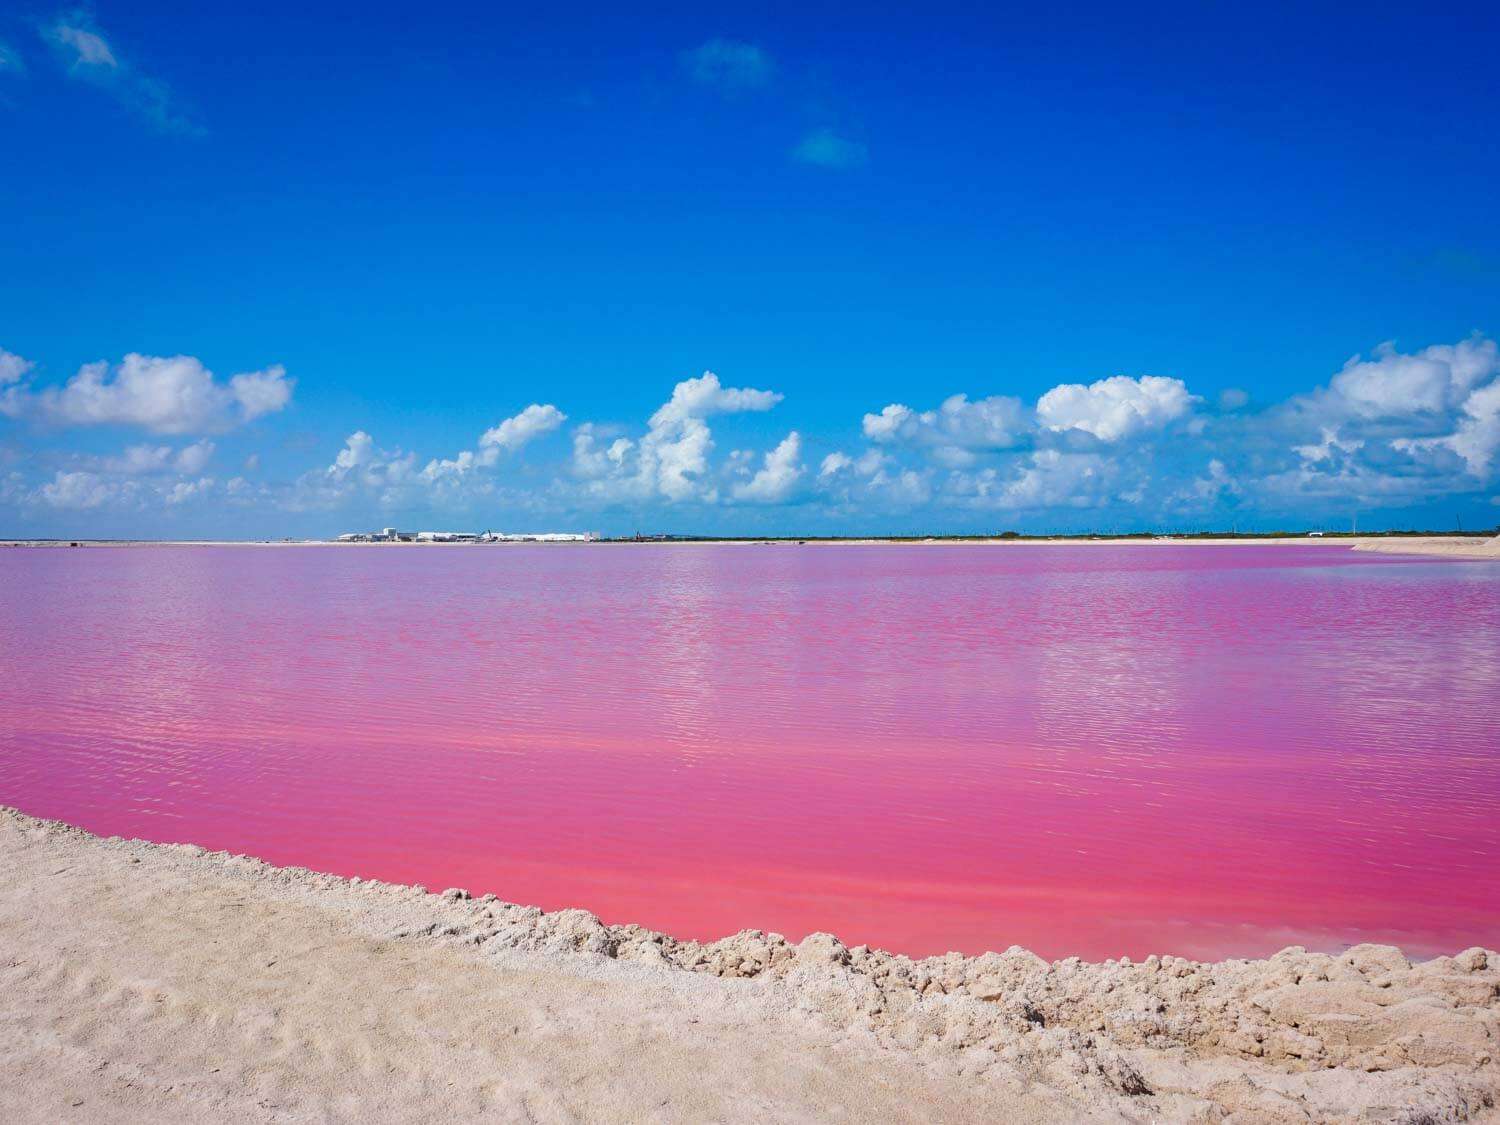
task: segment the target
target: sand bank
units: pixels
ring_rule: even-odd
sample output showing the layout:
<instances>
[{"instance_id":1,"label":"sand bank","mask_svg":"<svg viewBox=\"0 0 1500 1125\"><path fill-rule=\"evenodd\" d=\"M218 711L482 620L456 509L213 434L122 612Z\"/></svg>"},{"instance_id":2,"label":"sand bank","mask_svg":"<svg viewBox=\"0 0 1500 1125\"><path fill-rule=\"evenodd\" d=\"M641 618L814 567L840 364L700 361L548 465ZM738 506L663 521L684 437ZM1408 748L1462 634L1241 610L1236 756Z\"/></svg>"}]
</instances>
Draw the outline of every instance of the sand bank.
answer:
<instances>
[{"instance_id":1,"label":"sand bank","mask_svg":"<svg viewBox=\"0 0 1500 1125\"><path fill-rule=\"evenodd\" d=\"M796 945L755 931L700 945L631 926L606 926L582 910L547 913L486 898L344 879L199 849L111 840L0 808L0 1120L273 1120L794 1121L1494 1121L1500 1087L1500 955L1478 949L1412 966L1392 947L1362 946L1333 957L1291 949L1264 961L1045 962L1024 951L913 961L815 935Z\"/></svg>"},{"instance_id":2,"label":"sand bank","mask_svg":"<svg viewBox=\"0 0 1500 1125\"><path fill-rule=\"evenodd\" d=\"M1474 559L1500 559L1500 536L1408 536L1296 536L1273 538L1215 538L1209 537L1009 539L995 538L914 538L788 539L703 539L664 541L645 541L481 544L465 543L340 543L328 540L247 540L183 541L115 540L104 541L0 540L0 547L82 548L97 547L328 547L374 549L437 549L460 550L496 547L543 547L562 550L638 547L765 546L947 546L1055 547L1060 546L1131 546L1145 548L1169 546L1221 547L1226 546L1341 546L1355 550L1397 554L1441 556Z\"/></svg>"},{"instance_id":3,"label":"sand bank","mask_svg":"<svg viewBox=\"0 0 1500 1125\"><path fill-rule=\"evenodd\" d=\"M1398 554L1417 554L1476 559L1500 559L1500 536L1490 537L1405 537L1359 539L1353 543L1353 549Z\"/></svg>"}]
</instances>

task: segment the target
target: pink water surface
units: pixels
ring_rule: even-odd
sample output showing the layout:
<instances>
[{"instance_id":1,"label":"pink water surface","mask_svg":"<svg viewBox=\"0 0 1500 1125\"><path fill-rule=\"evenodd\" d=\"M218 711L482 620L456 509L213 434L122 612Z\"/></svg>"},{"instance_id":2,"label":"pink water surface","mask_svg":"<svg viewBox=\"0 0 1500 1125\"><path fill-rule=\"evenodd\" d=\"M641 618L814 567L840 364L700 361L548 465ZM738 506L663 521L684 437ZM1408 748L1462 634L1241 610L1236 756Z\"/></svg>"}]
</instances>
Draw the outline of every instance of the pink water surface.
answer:
<instances>
[{"instance_id":1,"label":"pink water surface","mask_svg":"<svg viewBox=\"0 0 1500 1125\"><path fill-rule=\"evenodd\" d=\"M1500 565L1354 554L1339 546L661 546L585 547L0 549L0 801L106 833L202 844L351 875L469 889L707 939L750 926L798 936L817 929L911 953L1028 946L1048 956L1255 955L1295 942L1323 948L1376 939L1431 953L1500 941Z\"/></svg>"}]
</instances>

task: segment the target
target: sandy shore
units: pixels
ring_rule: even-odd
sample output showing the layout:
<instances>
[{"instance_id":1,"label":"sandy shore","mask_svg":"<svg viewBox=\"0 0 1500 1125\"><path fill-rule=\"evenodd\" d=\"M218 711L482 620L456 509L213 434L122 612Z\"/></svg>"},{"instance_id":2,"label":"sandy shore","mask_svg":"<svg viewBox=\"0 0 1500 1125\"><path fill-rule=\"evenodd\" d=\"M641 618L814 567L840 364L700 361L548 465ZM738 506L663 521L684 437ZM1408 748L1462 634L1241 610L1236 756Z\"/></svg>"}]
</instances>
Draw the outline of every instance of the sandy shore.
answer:
<instances>
[{"instance_id":1,"label":"sandy shore","mask_svg":"<svg viewBox=\"0 0 1500 1125\"><path fill-rule=\"evenodd\" d=\"M1500 1087L1500 954L1477 949L1412 966L1392 947L1361 946L1334 957L1291 949L1265 961L1045 962L1024 951L913 961L815 935L796 945L752 931L701 946L630 926L606 926L584 911L545 912L463 894L348 880L195 848L102 838L0 808L0 1119L8 1122L401 1120L698 1121L1494 1121Z\"/></svg>"},{"instance_id":2,"label":"sandy shore","mask_svg":"<svg viewBox=\"0 0 1500 1125\"><path fill-rule=\"evenodd\" d=\"M1500 559L1500 536L1368 536L1252 538L1100 538L1020 539L979 538L791 540L717 539L647 542L477 544L467 543L341 543L325 540L271 541L264 540L164 541L140 540L78 541L0 540L0 548L177 547L332 547L356 549L446 549L451 550L524 546L564 550L632 547L759 546L991 546L1014 547L1094 546L1132 546L1136 547L1189 546L1216 547L1240 545L1311 546L1343 546L1353 550L1397 554L1442 556L1463 559Z\"/></svg>"}]
</instances>

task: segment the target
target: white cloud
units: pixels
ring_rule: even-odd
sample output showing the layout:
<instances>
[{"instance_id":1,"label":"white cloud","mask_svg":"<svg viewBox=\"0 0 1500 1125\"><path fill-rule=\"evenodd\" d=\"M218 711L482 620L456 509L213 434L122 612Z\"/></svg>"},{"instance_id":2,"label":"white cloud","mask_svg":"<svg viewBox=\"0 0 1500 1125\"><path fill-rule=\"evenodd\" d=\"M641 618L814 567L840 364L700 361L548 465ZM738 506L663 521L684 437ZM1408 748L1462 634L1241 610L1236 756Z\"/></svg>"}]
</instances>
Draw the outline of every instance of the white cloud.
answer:
<instances>
[{"instance_id":1,"label":"white cloud","mask_svg":"<svg viewBox=\"0 0 1500 1125\"><path fill-rule=\"evenodd\" d=\"M472 451L462 451L453 459L432 459L424 467L420 475L423 480L432 483L443 481L453 481L464 476L473 470L479 463L478 459Z\"/></svg>"},{"instance_id":2,"label":"white cloud","mask_svg":"<svg viewBox=\"0 0 1500 1125\"><path fill-rule=\"evenodd\" d=\"M337 454L333 463L327 468L326 473L331 477L342 479L353 471L372 464L375 459L374 437L360 429L346 438L344 448Z\"/></svg>"},{"instance_id":3,"label":"white cloud","mask_svg":"<svg viewBox=\"0 0 1500 1125\"><path fill-rule=\"evenodd\" d=\"M534 439L559 427L566 421L567 415L551 404L531 404L519 413L506 419L483 434L479 442L481 459L488 465L493 465L500 453L518 450Z\"/></svg>"},{"instance_id":4,"label":"white cloud","mask_svg":"<svg viewBox=\"0 0 1500 1125\"><path fill-rule=\"evenodd\" d=\"M106 458L101 462L101 467L110 472L128 475L139 475L165 472L169 469L173 452L172 447L164 445L156 446L141 444L128 447L118 456Z\"/></svg>"},{"instance_id":5,"label":"white cloud","mask_svg":"<svg viewBox=\"0 0 1500 1125\"><path fill-rule=\"evenodd\" d=\"M1481 480L1488 480L1500 448L1500 378L1475 390L1466 397L1454 431L1450 435L1415 439L1398 438L1392 442L1393 448L1419 456L1446 449L1459 457L1468 473Z\"/></svg>"},{"instance_id":6,"label":"white cloud","mask_svg":"<svg viewBox=\"0 0 1500 1125\"><path fill-rule=\"evenodd\" d=\"M971 402L965 394L955 394L946 399L937 409L919 413L900 403L889 404L878 414L865 414L862 423L863 434L871 440L882 443L900 442L931 447L938 451L940 458L950 462L968 460L955 455L960 452L1004 449L1013 446L1023 437L1029 426L1024 407L1017 398L998 395Z\"/></svg>"},{"instance_id":7,"label":"white cloud","mask_svg":"<svg viewBox=\"0 0 1500 1125\"><path fill-rule=\"evenodd\" d=\"M700 418L689 417L679 420L671 429L657 428L651 430L641 444L640 454L648 481L653 479L659 492L669 500L680 501L697 496L712 501L718 498L715 490L700 491L701 479L707 470L707 456L712 447L711 430Z\"/></svg>"},{"instance_id":8,"label":"white cloud","mask_svg":"<svg viewBox=\"0 0 1500 1125\"><path fill-rule=\"evenodd\" d=\"M793 150L792 155L798 162L820 167L839 169L861 166L868 161L868 149L864 144L845 138L825 128L815 130L807 134Z\"/></svg>"},{"instance_id":9,"label":"white cloud","mask_svg":"<svg viewBox=\"0 0 1500 1125\"><path fill-rule=\"evenodd\" d=\"M883 408L879 414L868 413L863 417L862 428L864 435L873 441L893 441L912 424L917 415L911 408L903 404L893 403Z\"/></svg>"},{"instance_id":10,"label":"white cloud","mask_svg":"<svg viewBox=\"0 0 1500 1125\"><path fill-rule=\"evenodd\" d=\"M1355 356L1323 387L1292 399L1269 415L1271 424L1291 436L1292 449L1302 464L1270 477L1273 486L1291 493L1321 496L1343 495L1368 502L1401 499L1409 501L1446 491L1462 491L1490 478L1500 446L1500 354L1493 340L1476 335L1452 345L1434 345L1406 355L1389 343L1379 345L1368 359Z\"/></svg>"},{"instance_id":11,"label":"white cloud","mask_svg":"<svg viewBox=\"0 0 1500 1125\"><path fill-rule=\"evenodd\" d=\"M74 67L100 67L118 70L119 64L110 47L99 34L86 28L60 21L49 29L48 36L58 45L69 49Z\"/></svg>"},{"instance_id":12,"label":"white cloud","mask_svg":"<svg viewBox=\"0 0 1500 1125\"><path fill-rule=\"evenodd\" d=\"M820 464L819 477L824 478L833 477L849 469L853 464L853 460L847 455L841 451L835 451L825 456Z\"/></svg>"},{"instance_id":13,"label":"white cloud","mask_svg":"<svg viewBox=\"0 0 1500 1125\"><path fill-rule=\"evenodd\" d=\"M34 368L34 363L4 349L0 347L0 387L6 386L17 383Z\"/></svg>"},{"instance_id":14,"label":"white cloud","mask_svg":"<svg viewBox=\"0 0 1500 1125\"><path fill-rule=\"evenodd\" d=\"M181 449L174 460L174 467L179 472L190 475L200 473L212 457L215 447L213 441L201 440Z\"/></svg>"},{"instance_id":15,"label":"white cloud","mask_svg":"<svg viewBox=\"0 0 1500 1125\"><path fill-rule=\"evenodd\" d=\"M1495 341L1474 336L1455 345L1435 345L1413 354L1401 354L1390 341L1376 348L1372 359L1351 358L1331 382L1324 401L1345 413L1364 418L1389 418L1421 413L1441 413L1457 409L1476 385L1500 371L1500 354Z\"/></svg>"},{"instance_id":16,"label":"white cloud","mask_svg":"<svg viewBox=\"0 0 1500 1125\"><path fill-rule=\"evenodd\" d=\"M452 487L478 468L495 468L502 453L518 451L534 439L559 427L568 417L553 405L533 404L482 433L478 443L478 451L462 451L452 459L431 459L419 475L424 482Z\"/></svg>"},{"instance_id":17,"label":"white cloud","mask_svg":"<svg viewBox=\"0 0 1500 1125\"><path fill-rule=\"evenodd\" d=\"M592 430L584 437L582 462L576 433L574 465L583 467L581 474L589 479L588 494L604 500L645 499L658 495L674 502L693 500L716 502L720 495L708 478L708 456L713 446L711 431L705 419L715 415L769 410L783 399L780 393L758 389L725 387L712 371L678 383L669 399L651 415L647 432L634 447L616 441L611 447L612 456L600 460Z\"/></svg>"},{"instance_id":18,"label":"white cloud","mask_svg":"<svg viewBox=\"0 0 1500 1125\"><path fill-rule=\"evenodd\" d=\"M587 479L594 479L622 470L626 458L634 446L634 442L624 437L617 437L606 446L599 445L607 434L601 434L599 427L592 423L583 423L574 430L572 467L575 475Z\"/></svg>"},{"instance_id":19,"label":"white cloud","mask_svg":"<svg viewBox=\"0 0 1500 1125\"><path fill-rule=\"evenodd\" d=\"M1243 488L1230 474L1224 462L1217 458L1211 458L1207 464L1205 474L1191 480L1172 497L1177 504L1191 508L1214 504L1227 497L1236 497L1243 494Z\"/></svg>"},{"instance_id":20,"label":"white cloud","mask_svg":"<svg viewBox=\"0 0 1500 1125\"><path fill-rule=\"evenodd\" d=\"M141 71L120 55L85 11L79 10L43 28L42 37L52 45L72 78L87 82L110 95L123 106L160 131L199 136L204 131L180 106L165 83Z\"/></svg>"},{"instance_id":21,"label":"white cloud","mask_svg":"<svg viewBox=\"0 0 1500 1125\"><path fill-rule=\"evenodd\" d=\"M58 470L52 481L42 486L38 492L39 499L52 507L60 509L80 510L96 508L114 499L122 493L122 485L96 473L84 471L66 472Z\"/></svg>"},{"instance_id":22,"label":"white cloud","mask_svg":"<svg viewBox=\"0 0 1500 1125\"><path fill-rule=\"evenodd\" d=\"M1500 378L1468 395L1463 407L1464 416L1457 430L1448 440L1450 447L1463 458L1470 472L1475 476L1487 477L1500 446Z\"/></svg>"},{"instance_id":23,"label":"white cloud","mask_svg":"<svg viewBox=\"0 0 1500 1125\"><path fill-rule=\"evenodd\" d=\"M1345 440L1340 438L1337 428L1332 427L1323 427L1320 441L1294 447L1294 451L1306 462L1316 463L1332 460L1337 453L1355 453L1366 444L1359 440Z\"/></svg>"},{"instance_id":24,"label":"white cloud","mask_svg":"<svg viewBox=\"0 0 1500 1125\"><path fill-rule=\"evenodd\" d=\"M765 455L763 466L750 480L734 488L734 496L741 500L760 503L775 503L786 499L792 492L804 471L801 461L801 439L798 432L792 431L783 441Z\"/></svg>"},{"instance_id":25,"label":"white cloud","mask_svg":"<svg viewBox=\"0 0 1500 1125\"><path fill-rule=\"evenodd\" d=\"M872 487L881 490L888 502L899 507L911 507L923 505L930 501L932 494L931 479L927 474L906 468L890 476L879 472L871 480Z\"/></svg>"},{"instance_id":26,"label":"white cloud","mask_svg":"<svg viewBox=\"0 0 1500 1125\"><path fill-rule=\"evenodd\" d=\"M683 67L695 81L729 93L766 84L774 74L774 62L763 49L753 44L716 37L695 48L683 51L680 57Z\"/></svg>"},{"instance_id":27,"label":"white cloud","mask_svg":"<svg viewBox=\"0 0 1500 1125\"><path fill-rule=\"evenodd\" d=\"M306 472L295 482L284 500L289 509L298 511L333 507L357 494L371 495L385 506L410 498L412 485L419 479L415 454L380 449L371 434L358 429L346 438L343 447L327 467Z\"/></svg>"},{"instance_id":28,"label":"white cloud","mask_svg":"<svg viewBox=\"0 0 1500 1125\"><path fill-rule=\"evenodd\" d=\"M288 380L282 365L274 365L262 371L234 375L229 382L231 394L239 406L245 421L250 421L263 415L280 411L291 400L295 380Z\"/></svg>"},{"instance_id":29,"label":"white cloud","mask_svg":"<svg viewBox=\"0 0 1500 1125\"><path fill-rule=\"evenodd\" d=\"M1032 510L1061 507L1088 507L1101 505L1111 499L1110 489L1117 475L1118 465L1113 459L1094 453L1071 453L1053 449L1040 449L1034 451L1011 472L990 468L974 474L956 474L950 483L956 495L968 497L975 506Z\"/></svg>"},{"instance_id":30,"label":"white cloud","mask_svg":"<svg viewBox=\"0 0 1500 1125\"><path fill-rule=\"evenodd\" d=\"M31 391L23 387L13 388L6 413L29 413L51 422L70 425L127 425L167 434L221 430L282 408L291 398L294 381L286 378L284 369L277 365L262 371L237 375L223 384L197 359L191 356L155 357L130 353L112 371L105 361L85 365L62 387Z\"/></svg>"},{"instance_id":31,"label":"white cloud","mask_svg":"<svg viewBox=\"0 0 1500 1125\"><path fill-rule=\"evenodd\" d=\"M780 393L762 390L723 387L717 375L708 370L701 377L686 379L675 386L671 398L652 415L649 425L653 428L665 427L686 419L701 419L717 414L769 410L783 399Z\"/></svg>"},{"instance_id":32,"label":"white cloud","mask_svg":"<svg viewBox=\"0 0 1500 1125\"><path fill-rule=\"evenodd\" d=\"M1181 380L1158 376L1129 377L1121 375L1100 380L1086 386L1081 384L1062 384L1048 391L1037 401L1037 414L1042 424L1054 432L1073 430L1087 432L1104 442L1112 442L1163 426L1189 413L1196 399Z\"/></svg>"},{"instance_id":33,"label":"white cloud","mask_svg":"<svg viewBox=\"0 0 1500 1125\"><path fill-rule=\"evenodd\" d=\"M194 481L179 481L163 494L167 504L172 505L180 504L195 497L199 497L211 490L215 482L212 477L204 477Z\"/></svg>"}]
</instances>

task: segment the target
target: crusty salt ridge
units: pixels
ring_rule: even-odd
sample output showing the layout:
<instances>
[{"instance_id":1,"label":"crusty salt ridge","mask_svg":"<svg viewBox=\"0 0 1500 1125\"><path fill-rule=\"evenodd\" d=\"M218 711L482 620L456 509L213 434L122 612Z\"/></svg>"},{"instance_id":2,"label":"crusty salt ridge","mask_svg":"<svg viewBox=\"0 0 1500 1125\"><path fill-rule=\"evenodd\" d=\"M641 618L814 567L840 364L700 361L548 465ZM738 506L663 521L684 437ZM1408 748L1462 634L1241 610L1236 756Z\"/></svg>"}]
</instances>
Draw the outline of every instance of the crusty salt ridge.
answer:
<instances>
[{"instance_id":1,"label":"crusty salt ridge","mask_svg":"<svg viewBox=\"0 0 1500 1125\"><path fill-rule=\"evenodd\" d=\"M703 945L632 926L607 926L580 909L549 913L496 900L336 877L190 847L107 839L0 807L0 1118L8 1122L79 1120L407 1120L485 1116L503 1120L865 1120L1357 1122L1496 1121L1500 1090L1500 954L1477 948L1412 966L1394 947L1364 945L1335 956L1290 949L1263 961L1046 962L1023 950L913 960L815 935L797 944L752 930Z\"/></svg>"}]
</instances>

